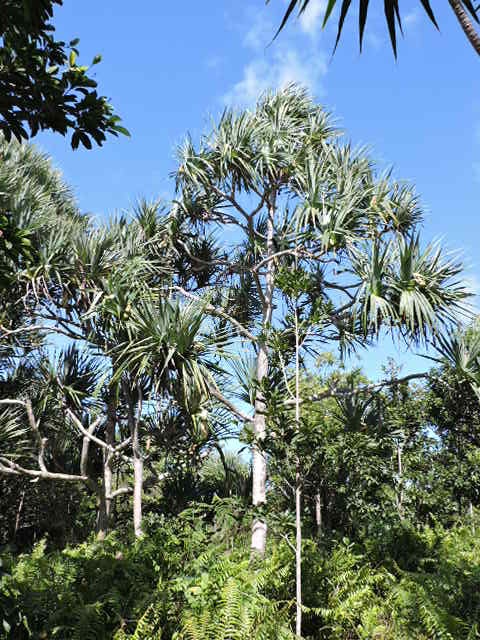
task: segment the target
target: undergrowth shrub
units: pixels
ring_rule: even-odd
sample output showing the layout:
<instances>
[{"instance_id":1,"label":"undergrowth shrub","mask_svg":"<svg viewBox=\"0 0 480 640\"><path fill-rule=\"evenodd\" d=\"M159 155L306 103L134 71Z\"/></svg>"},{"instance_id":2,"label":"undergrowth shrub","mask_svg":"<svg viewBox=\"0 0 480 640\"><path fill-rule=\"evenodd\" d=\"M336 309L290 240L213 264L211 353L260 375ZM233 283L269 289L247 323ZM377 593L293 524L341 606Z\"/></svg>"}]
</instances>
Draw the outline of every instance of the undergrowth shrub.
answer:
<instances>
[{"instance_id":1,"label":"undergrowth shrub","mask_svg":"<svg viewBox=\"0 0 480 640\"><path fill-rule=\"evenodd\" d=\"M136 541L109 536L103 543L92 541L62 550L48 550L44 540L29 553L17 557L3 553L0 578L0 637L9 640L39 639L94 640L292 640L295 609L294 558L288 543L272 537L266 559L258 564L249 560L247 515L228 499L213 506L195 505L173 520L153 517L143 539ZM353 543L346 540L304 541L303 558L304 639L317 640L472 640L480 637L480 538L468 527L458 526L448 531L439 527L400 531L399 544L413 556L400 565L393 547L394 532L390 538ZM232 540L231 530L237 531L237 538Z\"/></svg>"}]
</instances>

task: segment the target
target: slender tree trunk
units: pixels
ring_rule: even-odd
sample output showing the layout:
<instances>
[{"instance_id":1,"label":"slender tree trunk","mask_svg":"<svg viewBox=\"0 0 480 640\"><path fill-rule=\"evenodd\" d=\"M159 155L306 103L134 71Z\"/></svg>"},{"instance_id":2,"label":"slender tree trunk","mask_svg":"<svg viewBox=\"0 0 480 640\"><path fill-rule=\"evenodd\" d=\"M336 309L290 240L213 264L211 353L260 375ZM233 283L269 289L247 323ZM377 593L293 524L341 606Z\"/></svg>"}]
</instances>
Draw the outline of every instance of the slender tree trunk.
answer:
<instances>
[{"instance_id":1,"label":"slender tree trunk","mask_svg":"<svg viewBox=\"0 0 480 640\"><path fill-rule=\"evenodd\" d=\"M397 456L398 472L399 484L397 500L398 513L401 520L404 516L403 503L403 471L402 450L401 443L397 443Z\"/></svg>"},{"instance_id":2,"label":"slender tree trunk","mask_svg":"<svg viewBox=\"0 0 480 640\"><path fill-rule=\"evenodd\" d=\"M113 469L114 455L109 450L104 450L104 478L105 500L107 523L109 528L111 524L112 514L112 499L111 497L113 489ZM114 447L115 443L116 411L115 400L110 397L107 408L107 416L105 438L106 443L111 447Z\"/></svg>"},{"instance_id":3,"label":"slender tree trunk","mask_svg":"<svg viewBox=\"0 0 480 640\"><path fill-rule=\"evenodd\" d=\"M296 459L295 500L296 540L295 554L296 558L296 636L301 639L302 631L302 519L302 514L301 510L302 502L301 465L298 453ZM300 347L299 340L298 309L295 307L295 429L298 434L300 427L300 388L299 353Z\"/></svg>"},{"instance_id":4,"label":"slender tree trunk","mask_svg":"<svg viewBox=\"0 0 480 640\"><path fill-rule=\"evenodd\" d=\"M323 532L322 511L322 503L320 490L319 489L315 495L315 520L317 531L317 536L320 538Z\"/></svg>"},{"instance_id":5,"label":"slender tree trunk","mask_svg":"<svg viewBox=\"0 0 480 640\"><path fill-rule=\"evenodd\" d=\"M302 627L302 537L301 506L302 502L301 475L300 460L297 457L296 466L295 508L296 532L296 545L295 549L296 563L296 634L300 639Z\"/></svg>"},{"instance_id":6,"label":"slender tree trunk","mask_svg":"<svg viewBox=\"0 0 480 640\"><path fill-rule=\"evenodd\" d=\"M88 478L86 484L96 496L97 502L97 514L95 528L98 540L103 540L105 537L107 529L106 504L105 497L105 489L103 477L100 483L89 477L88 469L88 465L90 445L90 439L85 435L83 438L80 462L80 471L82 475ZM92 434L95 427L95 422L89 426L88 432Z\"/></svg>"},{"instance_id":7,"label":"slender tree trunk","mask_svg":"<svg viewBox=\"0 0 480 640\"><path fill-rule=\"evenodd\" d=\"M469 518L470 516L472 534L475 535L476 530L475 529L474 513L473 509L473 505L471 501L469 501Z\"/></svg>"},{"instance_id":8,"label":"slender tree trunk","mask_svg":"<svg viewBox=\"0 0 480 640\"><path fill-rule=\"evenodd\" d=\"M258 508L266 503L267 464L266 457L261 445L266 435L265 406L263 395L260 388L258 388L255 404L255 410L253 424L253 429L256 442L253 447L252 476L253 476L252 497L253 505ZM262 325L263 331L267 331L272 318L275 263L271 260L266 264L265 289L263 307L263 320ZM256 517L253 522L252 527L251 549L253 554L265 555L267 532L267 524L263 518ZM258 344L256 375L257 382L259 387L268 374L269 364L268 347L263 337ZM275 195L272 195L268 212L266 252L268 258L275 253L274 245Z\"/></svg>"},{"instance_id":9,"label":"slender tree trunk","mask_svg":"<svg viewBox=\"0 0 480 640\"><path fill-rule=\"evenodd\" d=\"M20 527L22 512L23 512L23 508L25 496L25 490L21 491L21 496L17 510L15 521L15 524L13 536L13 540L15 540L17 534Z\"/></svg>"},{"instance_id":10,"label":"slender tree trunk","mask_svg":"<svg viewBox=\"0 0 480 640\"><path fill-rule=\"evenodd\" d=\"M97 499L97 509L96 530L97 540L102 541L104 540L108 531L108 519L106 505L106 501L105 486L103 480L99 486L98 484Z\"/></svg>"},{"instance_id":11,"label":"slender tree trunk","mask_svg":"<svg viewBox=\"0 0 480 640\"><path fill-rule=\"evenodd\" d=\"M142 402L140 388L139 393L137 417L135 415L132 398L129 390L125 384L129 427L132 440L133 467L134 473L133 502L133 520L135 537L139 538L143 535L142 524L143 477L143 458L140 445L139 427L142 408Z\"/></svg>"},{"instance_id":12,"label":"slender tree trunk","mask_svg":"<svg viewBox=\"0 0 480 640\"><path fill-rule=\"evenodd\" d=\"M470 18L465 9L461 0L449 0L449 3L468 40L478 55L480 55L480 35L476 30Z\"/></svg>"}]
</instances>

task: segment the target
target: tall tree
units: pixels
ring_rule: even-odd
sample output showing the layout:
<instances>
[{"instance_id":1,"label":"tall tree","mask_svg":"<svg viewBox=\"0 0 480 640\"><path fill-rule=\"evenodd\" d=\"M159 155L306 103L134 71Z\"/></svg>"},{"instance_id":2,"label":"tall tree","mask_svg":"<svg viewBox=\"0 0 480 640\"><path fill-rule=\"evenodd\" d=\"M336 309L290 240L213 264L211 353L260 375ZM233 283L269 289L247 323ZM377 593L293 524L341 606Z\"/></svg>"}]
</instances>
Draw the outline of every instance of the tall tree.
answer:
<instances>
[{"instance_id":1,"label":"tall tree","mask_svg":"<svg viewBox=\"0 0 480 640\"><path fill-rule=\"evenodd\" d=\"M294 272L296 278L305 280L302 316L309 319L317 345L338 344L342 351L367 345L381 330L398 331L407 338L420 341L454 318L466 291L455 281L461 266L443 255L437 246L422 248L416 229L423 215L411 187L394 182L388 174L378 175L369 159L340 140L327 113L300 88L293 86L261 98L254 110L237 113L227 110L214 130L203 138L197 149L188 138L179 152L177 215L208 235L210 228L228 230L227 251L209 262L218 272L214 290L205 286L205 294L212 299L204 308L252 350L255 357L255 393L253 399L253 505L259 510L252 527L252 551L264 554L267 526L261 512L266 500L267 461L263 446L267 433L266 417L272 335L282 315L282 276ZM199 299L199 295L179 286L174 289L186 297Z\"/></svg>"}]
</instances>

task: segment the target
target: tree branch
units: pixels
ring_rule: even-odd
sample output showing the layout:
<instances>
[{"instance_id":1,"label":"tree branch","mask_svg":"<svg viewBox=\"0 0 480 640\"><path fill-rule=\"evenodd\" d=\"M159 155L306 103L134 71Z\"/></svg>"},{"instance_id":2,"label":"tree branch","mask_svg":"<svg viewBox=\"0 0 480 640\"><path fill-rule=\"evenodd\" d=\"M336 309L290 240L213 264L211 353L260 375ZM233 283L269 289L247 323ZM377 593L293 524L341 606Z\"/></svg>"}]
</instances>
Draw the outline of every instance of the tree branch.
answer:
<instances>
[{"instance_id":1,"label":"tree branch","mask_svg":"<svg viewBox=\"0 0 480 640\"><path fill-rule=\"evenodd\" d=\"M108 451L113 455L121 459L130 464L132 459L120 453L120 450L116 447L112 447L104 441L89 432L93 425L96 428L103 418L98 418L90 427L88 431L83 427L81 422L70 409L67 409L67 413L72 421L80 432L89 440L93 442L102 448ZM125 441L121 444L124 449L127 445Z\"/></svg>"},{"instance_id":2,"label":"tree branch","mask_svg":"<svg viewBox=\"0 0 480 640\"><path fill-rule=\"evenodd\" d=\"M206 311L215 316L222 318L237 328L238 333L252 342L256 342L258 338L251 333L238 321L220 308L205 302L201 297L187 291L183 288L179 286L172 286L171 289L177 291L186 297L203 305Z\"/></svg>"},{"instance_id":3,"label":"tree branch","mask_svg":"<svg viewBox=\"0 0 480 640\"><path fill-rule=\"evenodd\" d=\"M239 409L219 391L211 386L209 390L210 395L226 406L226 407L240 419L245 422L252 422L253 417L243 412Z\"/></svg>"},{"instance_id":4,"label":"tree branch","mask_svg":"<svg viewBox=\"0 0 480 640\"><path fill-rule=\"evenodd\" d=\"M350 397L371 391L376 391L388 386L393 386L417 379L423 379L429 376L428 372L411 374L401 378L390 379L381 381L378 383L374 383L360 386L355 389L348 389L346 388L340 389L333 387L319 394L310 396L302 400L302 402L318 402L333 397L337 398ZM285 405L289 406L294 404L294 400L286 400Z\"/></svg>"},{"instance_id":5,"label":"tree branch","mask_svg":"<svg viewBox=\"0 0 480 640\"><path fill-rule=\"evenodd\" d=\"M0 474L7 475L23 475L34 478L50 480L68 481L75 482L88 482L89 478L86 476L81 475L67 474L38 470L27 469L16 463L4 457L0 457Z\"/></svg>"}]
</instances>

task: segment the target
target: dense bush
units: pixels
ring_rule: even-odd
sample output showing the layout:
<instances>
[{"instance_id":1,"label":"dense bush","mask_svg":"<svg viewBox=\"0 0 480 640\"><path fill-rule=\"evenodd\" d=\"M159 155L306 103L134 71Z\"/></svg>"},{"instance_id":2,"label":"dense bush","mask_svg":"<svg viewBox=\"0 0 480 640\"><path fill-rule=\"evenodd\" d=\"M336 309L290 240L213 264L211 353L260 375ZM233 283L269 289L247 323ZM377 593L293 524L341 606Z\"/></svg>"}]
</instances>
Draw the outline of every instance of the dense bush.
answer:
<instances>
[{"instance_id":1,"label":"dense bush","mask_svg":"<svg viewBox=\"0 0 480 640\"><path fill-rule=\"evenodd\" d=\"M155 639L197 640L209 638L232 640L247 638L278 639L294 638L292 627L295 608L294 557L287 543L281 539L272 540L266 561L258 564L249 560L246 521L239 520L231 501L216 501L216 510L200 504L169 521L152 520L149 531L142 540L124 542L111 535L102 544L94 541L49 552L45 540L37 544L31 553L15 557L6 553L2 557L0 600L4 638L19 640L34 638L142 640ZM400 525L389 540L368 539L363 543L340 540L306 541L304 547L304 637L318 640L390 640L444 638L459 640L479 637L480 601L480 541L470 527L460 525L448 531L440 527L418 529ZM401 546L401 556L410 558L408 568L402 568L395 553L394 537ZM227 533L233 519L239 521L235 546Z\"/></svg>"}]
</instances>

